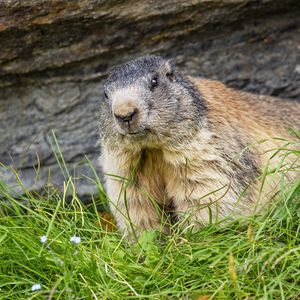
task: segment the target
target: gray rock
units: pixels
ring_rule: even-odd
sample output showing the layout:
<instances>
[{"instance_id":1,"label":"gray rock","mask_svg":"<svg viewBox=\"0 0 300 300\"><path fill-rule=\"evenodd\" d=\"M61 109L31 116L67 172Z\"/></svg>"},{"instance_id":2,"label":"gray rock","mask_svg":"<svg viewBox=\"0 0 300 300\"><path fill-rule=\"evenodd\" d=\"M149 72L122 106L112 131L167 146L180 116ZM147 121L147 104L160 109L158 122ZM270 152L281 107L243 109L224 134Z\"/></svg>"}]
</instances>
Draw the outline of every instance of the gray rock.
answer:
<instances>
[{"instance_id":1,"label":"gray rock","mask_svg":"<svg viewBox=\"0 0 300 300\"><path fill-rule=\"evenodd\" d=\"M0 162L7 167L0 167L0 178L11 185L16 192L23 192L10 168L16 169L27 190L39 190L49 181L62 188L65 173L60 170L53 152L56 147L53 140L52 131L56 134L70 174L76 176L76 186L79 196L87 200L99 191L92 181L95 177L85 158L89 158L100 176L101 172L96 162L100 152L97 129L98 104L102 97L102 82L113 66L139 56L151 53L176 58L179 67L189 74L218 79L235 88L292 99L298 102L300 97L300 2L296 0L282 0L178 1L173 0L159 1L111 1L95 0L91 1L1 0L0 8Z\"/></svg>"}]
</instances>

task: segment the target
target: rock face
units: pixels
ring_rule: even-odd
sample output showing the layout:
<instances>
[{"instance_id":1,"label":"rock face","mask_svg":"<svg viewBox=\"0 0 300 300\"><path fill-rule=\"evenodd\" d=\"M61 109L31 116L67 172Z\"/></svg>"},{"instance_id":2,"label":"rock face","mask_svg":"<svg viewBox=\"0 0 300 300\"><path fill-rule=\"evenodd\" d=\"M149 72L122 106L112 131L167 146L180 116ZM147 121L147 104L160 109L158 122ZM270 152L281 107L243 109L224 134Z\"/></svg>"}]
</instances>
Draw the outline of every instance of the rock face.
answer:
<instances>
[{"instance_id":1,"label":"rock face","mask_svg":"<svg viewBox=\"0 0 300 300\"><path fill-rule=\"evenodd\" d=\"M132 1L77 0L69 1L35 0L1 0L0 8L0 162L17 170L26 188L39 189L49 180L55 184L62 185L64 175L56 161L52 149L56 149L51 130L55 132L70 173L76 177L77 191L81 197L97 193L97 188L86 176L95 178L85 159L85 154L101 174L96 162L100 152L97 129L98 104L102 97L102 82L113 66L139 56L151 53L176 58L178 66L187 73L217 79L233 87L253 92L300 100L300 2L296 0L222 0L154 1L150 0ZM15 176L9 168L0 167L0 178L13 186L16 181Z\"/></svg>"}]
</instances>

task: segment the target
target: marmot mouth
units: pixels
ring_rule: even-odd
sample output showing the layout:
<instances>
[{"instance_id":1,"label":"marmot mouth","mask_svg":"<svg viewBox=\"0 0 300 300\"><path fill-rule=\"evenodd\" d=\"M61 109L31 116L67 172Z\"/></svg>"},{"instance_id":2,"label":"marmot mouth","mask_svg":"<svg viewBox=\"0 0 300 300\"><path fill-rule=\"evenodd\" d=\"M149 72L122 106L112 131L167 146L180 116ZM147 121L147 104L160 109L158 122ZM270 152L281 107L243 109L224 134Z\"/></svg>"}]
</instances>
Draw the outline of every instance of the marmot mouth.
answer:
<instances>
[{"instance_id":1,"label":"marmot mouth","mask_svg":"<svg viewBox=\"0 0 300 300\"><path fill-rule=\"evenodd\" d=\"M136 131L129 131L124 134L124 136L128 137L129 138L146 138L146 137L150 132L150 130L146 129L142 130Z\"/></svg>"},{"instance_id":2,"label":"marmot mouth","mask_svg":"<svg viewBox=\"0 0 300 300\"><path fill-rule=\"evenodd\" d=\"M132 137L130 136L135 137L144 137L146 136L146 132L142 131L144 132L138 131L140 132L129 132L125 135L128 136L129 136Z\"/></svg>"}]
</instances>

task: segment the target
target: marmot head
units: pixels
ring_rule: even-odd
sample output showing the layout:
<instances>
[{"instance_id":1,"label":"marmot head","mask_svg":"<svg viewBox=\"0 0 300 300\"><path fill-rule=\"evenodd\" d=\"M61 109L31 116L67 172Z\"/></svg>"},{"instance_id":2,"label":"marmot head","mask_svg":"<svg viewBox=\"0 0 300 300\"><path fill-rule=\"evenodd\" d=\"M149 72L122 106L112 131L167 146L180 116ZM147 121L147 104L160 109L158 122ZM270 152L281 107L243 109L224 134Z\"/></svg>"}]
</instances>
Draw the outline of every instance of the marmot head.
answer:
<instances>
[{"instance_id":1,"label":"marmot head","mask_svg":"<svg viewBox=\"0 0 300 300\"><path fill-rule=\"evenodd\" d=\"M204 101L189 80L182 73L178 71L173 62L158 56L146 56L134 60L114 68L104 85L104 97L101 107L100 126L101 134L104 140L111 140L112 143L119 143L121 140L123 145L133 145L135 148L138 144L146 146L151 144L154 146L163 143L181 143L184 136L193 135L205 118L206 106Z\"/></svg>"}]
</instances>

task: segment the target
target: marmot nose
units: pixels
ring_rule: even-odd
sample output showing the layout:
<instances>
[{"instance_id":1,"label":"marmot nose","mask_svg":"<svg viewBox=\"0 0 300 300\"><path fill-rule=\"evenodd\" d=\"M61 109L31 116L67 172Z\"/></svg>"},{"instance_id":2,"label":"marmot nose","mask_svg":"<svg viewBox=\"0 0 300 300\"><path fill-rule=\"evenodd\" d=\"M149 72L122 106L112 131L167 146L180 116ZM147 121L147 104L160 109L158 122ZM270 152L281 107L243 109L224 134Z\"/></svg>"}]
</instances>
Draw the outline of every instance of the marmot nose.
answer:
<instances>
[{"instance_id":1,"label":"marmot nose","mask_svg":"<svg viewBox=\"0 0 300 300\"><path fill-rule=\"evenodd\" d=\"M137 110L135 108L135 110L128 112L125 114L124 115L118 114L115 113L115 117L119 120L125 123L127 123L131 122L136 115L137 114Z\"/></svg>"}]
</instances>

